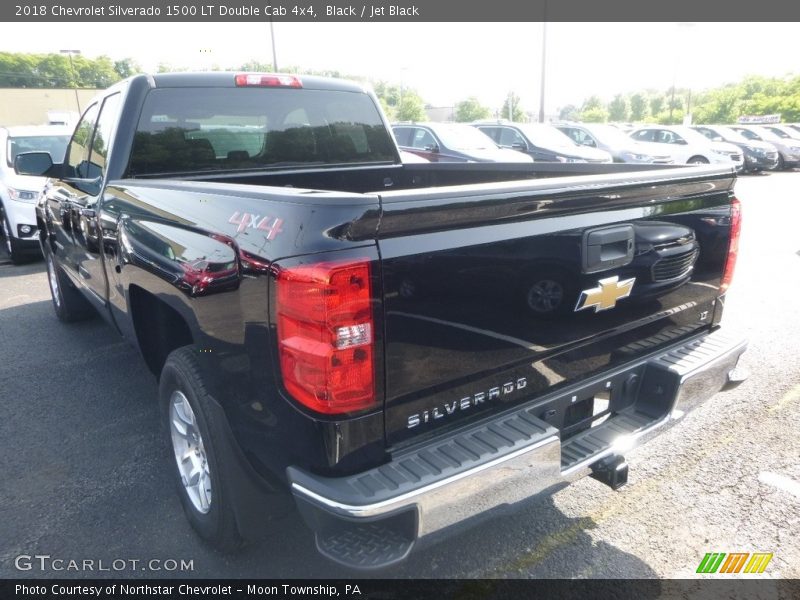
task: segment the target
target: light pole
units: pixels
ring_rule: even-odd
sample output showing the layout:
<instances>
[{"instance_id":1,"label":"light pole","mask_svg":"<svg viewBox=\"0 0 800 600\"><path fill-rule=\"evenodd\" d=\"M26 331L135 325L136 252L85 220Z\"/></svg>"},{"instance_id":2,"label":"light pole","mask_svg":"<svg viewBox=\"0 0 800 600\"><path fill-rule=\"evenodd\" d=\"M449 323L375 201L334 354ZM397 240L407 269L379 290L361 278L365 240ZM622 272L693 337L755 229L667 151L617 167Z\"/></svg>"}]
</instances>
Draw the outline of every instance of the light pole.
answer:
<instances>
[{"instance_id":1,"label":"light pole","mask_svg":"<svg viewBox=\"0 0 800 600\"><path fill-rule=\"evenodd\" d=\"M682 58L685 58L685 54L689 29L693 27L695 23L689 22L679 22L675 24L683 34L681 38L680 48L676 54L673 76L669 113L669 119L671 125L672 123L675 95L675 89L678 70ZM687 112L684 118L688 116L691 120L690 110L691 112L691 81L690 84Z\"/></svg>"},{"instance_id":2,"label":"light pole","mask_svg":"<svg viewBox=\"0 0 800 600\"><path fill-rule=\"evenodd\" d=\"M545 19L542 23L542 30L541 73L540 96L540 100L539 115L538 119L540 123L544 123L545 117L545 110L544 106L545 100L545 86L546 64L546 49L547 23ZM546 10L547 2L545 1L545 17L546 19Z\"/></svg>"},{"instance_id":3,"label":"light pole","mask_svg":"<svg viewBox=\"0 0 800 600\"><path fill-rule=\"evenodd\" d=\"M79 50L70 50L60 50L60 53L68 55L71 70L74 83L74 90L76 103L78 110L79 115L82 111L80 106L78 90L78 83L77 78L74 67L73 59L73 55L79 56L82 52Z\"/></svg>"},{"instance_id":4,"label":"light pole","mask_svg":"<svg viewBox=\"0 0 800 600\"><path fill-rule=\"evenodd\" d=\"M273 23L272 16L270 16L270 33L272 49L273 63L273 68L274 72L278 72L279 70L277 62L276 46L275 41L274 27Z\"/></svg>"}]
</instances>

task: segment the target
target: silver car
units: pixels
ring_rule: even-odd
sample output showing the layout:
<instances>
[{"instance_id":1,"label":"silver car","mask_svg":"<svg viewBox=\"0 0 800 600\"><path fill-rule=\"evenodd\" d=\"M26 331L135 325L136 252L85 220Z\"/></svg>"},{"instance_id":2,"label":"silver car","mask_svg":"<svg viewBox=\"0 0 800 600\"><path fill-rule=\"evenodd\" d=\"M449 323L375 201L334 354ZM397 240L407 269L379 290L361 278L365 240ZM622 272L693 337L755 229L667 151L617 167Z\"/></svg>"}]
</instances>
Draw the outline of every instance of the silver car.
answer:
<instances>
[{"instance_id":1,"label":"silver car","mask_svg":"<svg viewBox=\"0 0 800 600\"><path fill-rule=\"evenodd\" d=\"M662 164L673 164L674 160L670 154L665 152L658 144L634 141L619 128L612 125L602 124L564 123L555 125L561 131L567 135L576 143L580 145L604 150L612 155L614 162L627 163Z\"/></svg>"}]
</instances>

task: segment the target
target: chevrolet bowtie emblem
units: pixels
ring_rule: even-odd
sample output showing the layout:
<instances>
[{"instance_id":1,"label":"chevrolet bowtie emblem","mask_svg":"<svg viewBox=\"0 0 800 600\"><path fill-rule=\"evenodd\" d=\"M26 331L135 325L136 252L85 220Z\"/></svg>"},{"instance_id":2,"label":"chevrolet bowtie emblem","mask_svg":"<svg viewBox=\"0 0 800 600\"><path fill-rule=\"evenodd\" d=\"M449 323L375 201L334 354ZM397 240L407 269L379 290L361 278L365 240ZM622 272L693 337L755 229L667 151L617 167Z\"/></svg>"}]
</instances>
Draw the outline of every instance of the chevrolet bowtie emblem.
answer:
<instances>
[{"instance_id":1,"label":"chevrolet bowtie emblem","mask_svg":"<svg viewBox=\"0 0 800 600\"><path fill-rule=\"evenodd\" d=\"M636 278L627 279L619 282L619 276L614 276L606 279L599 280L599 286L594 288L582 291L575 309L576 312L585 309L594 307L596 312L613 308L618 300L624 299L630 295Z\"/></svg>"}]
</instances>

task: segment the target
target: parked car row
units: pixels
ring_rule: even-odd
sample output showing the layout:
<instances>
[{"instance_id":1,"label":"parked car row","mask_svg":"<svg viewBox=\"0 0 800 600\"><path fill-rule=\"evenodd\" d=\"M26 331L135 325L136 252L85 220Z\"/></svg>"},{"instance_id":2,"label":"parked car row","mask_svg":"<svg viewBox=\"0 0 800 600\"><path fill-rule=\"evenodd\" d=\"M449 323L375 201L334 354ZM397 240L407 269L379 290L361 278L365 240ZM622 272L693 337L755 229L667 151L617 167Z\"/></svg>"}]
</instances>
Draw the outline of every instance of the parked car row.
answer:
<instances>
[{"instance_id":1,"label":"parked car row","mask_svg":"<svg viewBox=\"0 0 800 600\"><path fill-rule=\"evenodd\" d=\"M427 122L394 124L392 128L403 162L493 162L524 163L528 162L678 164L732 164L740 173L800 167L800 124L666 126L650 125L627 128L606 124L565 122L552 124L521 123L499 120L468 124ZM17 153L46 150L58 161L64 156L70 135L68 128L60 126L0 127L0 228L5 249L15 264L39 252L34 210L44 179L15 175L13 165Z\"/></svg>"},{"instance_id":2,"label":"parked car row","mask_svg":"<svg viewBox=\"0 0 800 600\"><path fill-rule=\"evenodd\" d=\"M725 164L733 166L739 173L800 167L800 125L708 125L688 126L642 125L628 130L609 124L563 122L551 124L498 121L476 121L472 124L434 123L398 123L392 127L399 146L410 160L423 159L432 162L516 162L525 161L575 163L702 164Z\"/></svg>"}]
</instances>

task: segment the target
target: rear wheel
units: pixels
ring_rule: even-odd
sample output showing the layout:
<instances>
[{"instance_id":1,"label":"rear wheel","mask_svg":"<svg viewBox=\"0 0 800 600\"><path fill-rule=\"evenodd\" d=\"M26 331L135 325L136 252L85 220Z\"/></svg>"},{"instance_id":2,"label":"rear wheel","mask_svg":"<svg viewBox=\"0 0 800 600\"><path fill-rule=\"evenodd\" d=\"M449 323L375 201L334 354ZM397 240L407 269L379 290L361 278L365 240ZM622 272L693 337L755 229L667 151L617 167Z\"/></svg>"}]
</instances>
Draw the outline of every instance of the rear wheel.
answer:
<instances>
[{"instance_id":1,"label":"rear wheel","mask_svg":"<svg viewBox=\"0 0 800 600\"><path fill-rule=\"evenodd\" d=\"M243 542L236 523L231 486L228 479L234 467L229 462L233 456L224 426L213 417L212 405L214 401L208 393L195 354L194 346L186 346L170 352L161 374L159 388L159 397L172 455L177 490L187 518L198 534L221 550L228 552L238 549Z\"/></svg>"},{"instance_id":2,"label":"rear wheel","mask_svg":"<svg viewBox=\"0 0 800 600\"><path fill-rule=\"evenodd\" d=\"M47 276L55 313L59 320L66 322L72 322L87 319L95 314L94 309L76 288L64 273L55 256L52 252L46 252Z\"/></svg>"}]
</instances>

